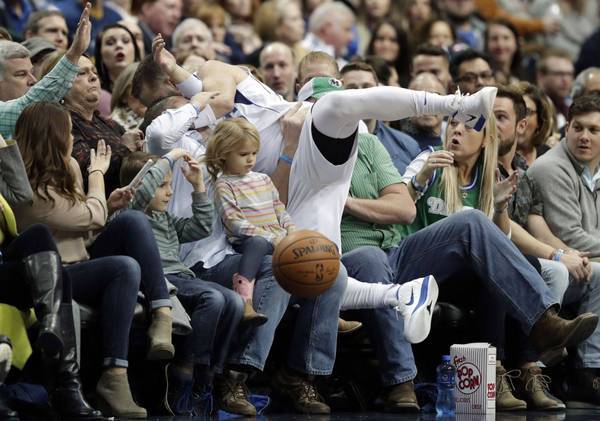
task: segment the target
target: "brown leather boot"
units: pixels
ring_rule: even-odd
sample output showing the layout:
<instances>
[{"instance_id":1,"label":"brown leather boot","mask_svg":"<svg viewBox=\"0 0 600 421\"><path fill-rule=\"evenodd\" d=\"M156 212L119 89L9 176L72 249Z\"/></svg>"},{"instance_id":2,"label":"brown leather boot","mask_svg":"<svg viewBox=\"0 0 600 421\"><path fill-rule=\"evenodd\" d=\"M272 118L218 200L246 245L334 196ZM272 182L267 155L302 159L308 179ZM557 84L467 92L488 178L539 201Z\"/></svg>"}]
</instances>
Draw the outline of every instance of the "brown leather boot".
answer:
<instances>
[{"instance_id":1,"label":"brown leather boot","mask_svg":"<svg viewBox=\"0 0 600 421\"><path fill-rule=\"evenodd\" d=\"M542 374L542 369L536 366L528 368L522 370L522 374L519 378L519 385L517 389L520 397L526 400L529 410L536 410L545 411L554 410L562 410L566 408L564 403L550 393L549 388L551 381L550 377Z\"/></svg>"},{"instance_id":2,"label":"brown leather boot","mask_svg":"<svg viewBox=\"0 0 600 421\"><path fill-rule=\"evenodd\" d=\"M338 322L338 335L345 335L353 333L357 331L362 327L362 323L358 321L347 321L339 317Z\"/></svg>"},{"instance_id":3,"label":"brown leather boot","mask_svg":"<svg viewBox=\"0 0 600 421\"><path fill-rule=\"evenodd\" d=\"M521 371L517 370L512 370L508 373L502 365L496 366L496 411L510 411L527 410L527 404L525 401L517 399L513 394L514 386L511 379L518 377Z\"/></svg>"},{"instance_id":4,"label":"brown leather boot","mask_svg":"<svg viewBox=\"0 0 600 421\"><path fill-rule=\"evenodd\" d=\"M247 374L231 370L227 370L221 375L215 377L214 384L214 395L216 404L218 408L228 412L249 417L256 416L256 409L248 400L249 391L246 385Z\"/></svg>"},{"instance_id":5,"label":"brown leather boot","mask_svg":"<svg viewBox=\"0 0 600 421\"><path fill-rule=\"evenodd\" d=\"M326 404L314 385L308 378L291 373L283 368L275 374L273 381L273 389L289 400L295 410L300 413L315 415L326 415L330 414L330 407Z\"/></svg>"},{"instance_id":6,"label":"brown leather boot","mask_svg":"<svg viewBox=\"0 0 600 421\"><path fill-rule=\"evenodd\" d=\"M549 359L546 354L550 353L556 355L557 352L562 352L562 348L564 348L578 344L589 337L595 330L599 320L598 315L591 313L585 313L572 320L566 320L558 316L555 308L551 307L544 312L531 329L529 336L530 342L539 353L542 361Z\"/></svg>"},{"instance_id":7,"label":"brown leather boot","mask_svg":"<svg viewBox=\"0 0 600 421\"><path fill-rule=\"evenodd\" d=\"M256 312L253 307L252 301L254 286L254 282L249 280L245 277L237 273L233 274L233 290L239 294L244 301L244 312L241 323L248 326L259 326L267 322L268 319L266 315Z\"/></svg>"},{"instance_id":8,"label":"brown leather boot","mask_svg":"<svg viewBox=\"0 0 600 421\"><path fill-rule=\"evenodd\" d=\"M412 380L395 385L390 388L385 401L385 411L388 412L398 413L407 412L419 412L420 408L418 404L416 395L414 389L414 384Z\"/></svg>"}]
</instances>

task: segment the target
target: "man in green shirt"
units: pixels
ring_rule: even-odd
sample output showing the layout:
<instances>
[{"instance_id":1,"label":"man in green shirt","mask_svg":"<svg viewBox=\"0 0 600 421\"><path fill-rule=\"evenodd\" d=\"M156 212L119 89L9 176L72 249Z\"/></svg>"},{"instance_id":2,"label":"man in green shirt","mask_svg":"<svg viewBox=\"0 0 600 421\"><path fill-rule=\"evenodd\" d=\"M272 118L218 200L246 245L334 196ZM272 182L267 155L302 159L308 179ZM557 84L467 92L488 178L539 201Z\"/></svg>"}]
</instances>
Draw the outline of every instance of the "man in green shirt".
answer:
<instances>
[{"instance_id":1,"label":"man in green shirt","mask_svg":"<svg viewBox=\"0 0 600 421\"><path fill-rule=\"evenodd\" d=\"M22 111L30 104L43 101L56 102L60 101L69 90L79 71L78 63L81 56L87 49L90 42L91 24L89 20L91 5L87 4L83 11L71 46L51 72L38 82L32 73L33 69L28 50L19 44L11 41L0 41L0 134L11 139L16 122Z\"/></svg>"}]
</instances>

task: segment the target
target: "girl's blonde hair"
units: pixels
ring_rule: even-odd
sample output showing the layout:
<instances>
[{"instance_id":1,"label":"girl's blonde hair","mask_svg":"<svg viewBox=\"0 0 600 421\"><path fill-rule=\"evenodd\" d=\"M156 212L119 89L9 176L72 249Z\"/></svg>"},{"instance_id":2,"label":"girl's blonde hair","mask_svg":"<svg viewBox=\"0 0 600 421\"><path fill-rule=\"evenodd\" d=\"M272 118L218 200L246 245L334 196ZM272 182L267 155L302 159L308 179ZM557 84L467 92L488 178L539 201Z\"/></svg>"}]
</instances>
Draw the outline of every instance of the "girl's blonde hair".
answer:
<instances>
[{"instance_id":1,"label":"girl's blonde hair","mask_svg":"<svg viewBox=\"0 0 600 421\"><path fill-rule=\"evenodd\" d=\"M242 143L249 140L258 149L260 146L260 138L259 133L255 126L244 118L234 118L225 120L218 124L208 141L205 156L203 160L211 177L215 180L225 167L225 162L228 154L239 149Z\"/></svg>"},{"instance_id":2,"label":"girl's blonde hair","mask_svg":"<svg viewBox=\"0 0 600 421\"><path fill-rule=\"evenodd\" d=\"M496 121L492 112L488 119L483 133L484 137L483 161L482 170L480 174L479 210L491 217L493 209L493 191L496 180L496 173L498 153L498 140L496 126ZM444 168L441 181L444 197L449 215L460 211L463 207L461 187L458 181L458 173L456 165ZM448 130L444 140L444 149L448 150ZM480 154L477 165L482 158Z\"/></svg>"}]
</instances>

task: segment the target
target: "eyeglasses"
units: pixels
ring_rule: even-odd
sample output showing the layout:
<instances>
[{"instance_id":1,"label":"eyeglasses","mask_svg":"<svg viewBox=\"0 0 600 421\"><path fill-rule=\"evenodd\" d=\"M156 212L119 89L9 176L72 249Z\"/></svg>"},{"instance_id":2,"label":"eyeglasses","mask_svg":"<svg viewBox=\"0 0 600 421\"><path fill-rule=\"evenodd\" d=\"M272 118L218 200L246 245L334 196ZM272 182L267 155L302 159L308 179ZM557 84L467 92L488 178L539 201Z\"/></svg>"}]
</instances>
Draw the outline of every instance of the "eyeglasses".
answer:
<instances>
[{"instance_id":1,"label":"eyeglasses","mask_svg":"<svg viewBox=\"0 0 600 421\"><path fill-rule=\"evenodd\" d=\"M458 82L474 83L475 82L479 79L480 79L485 82L486 82L490 81L494 79L494 74L490 71L484 71L486 72L476 73L467 73L457 79Z\"/></svg>"}]
</instances>

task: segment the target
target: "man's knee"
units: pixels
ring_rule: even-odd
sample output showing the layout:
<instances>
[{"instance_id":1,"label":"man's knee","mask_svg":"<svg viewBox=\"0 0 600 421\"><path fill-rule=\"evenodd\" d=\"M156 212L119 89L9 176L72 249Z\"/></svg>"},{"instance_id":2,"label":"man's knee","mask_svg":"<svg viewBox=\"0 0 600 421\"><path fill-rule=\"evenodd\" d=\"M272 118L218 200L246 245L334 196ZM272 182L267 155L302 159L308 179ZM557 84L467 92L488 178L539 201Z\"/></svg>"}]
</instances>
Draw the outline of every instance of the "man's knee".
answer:
<instances>
[{"instance_id":1,"label":"man's knee","mask_svg":"<svg viewBox=\"0 0 600 421\"><path fill-rule=\"evenodd\" d=\"M341 261L347 268L348 274L364 282L381 282L390 281L393 277L393 273L389 263L387 254L379 247L369 246L364 246L351 251L342 255Z\"/></svg>"}]
</instances>

